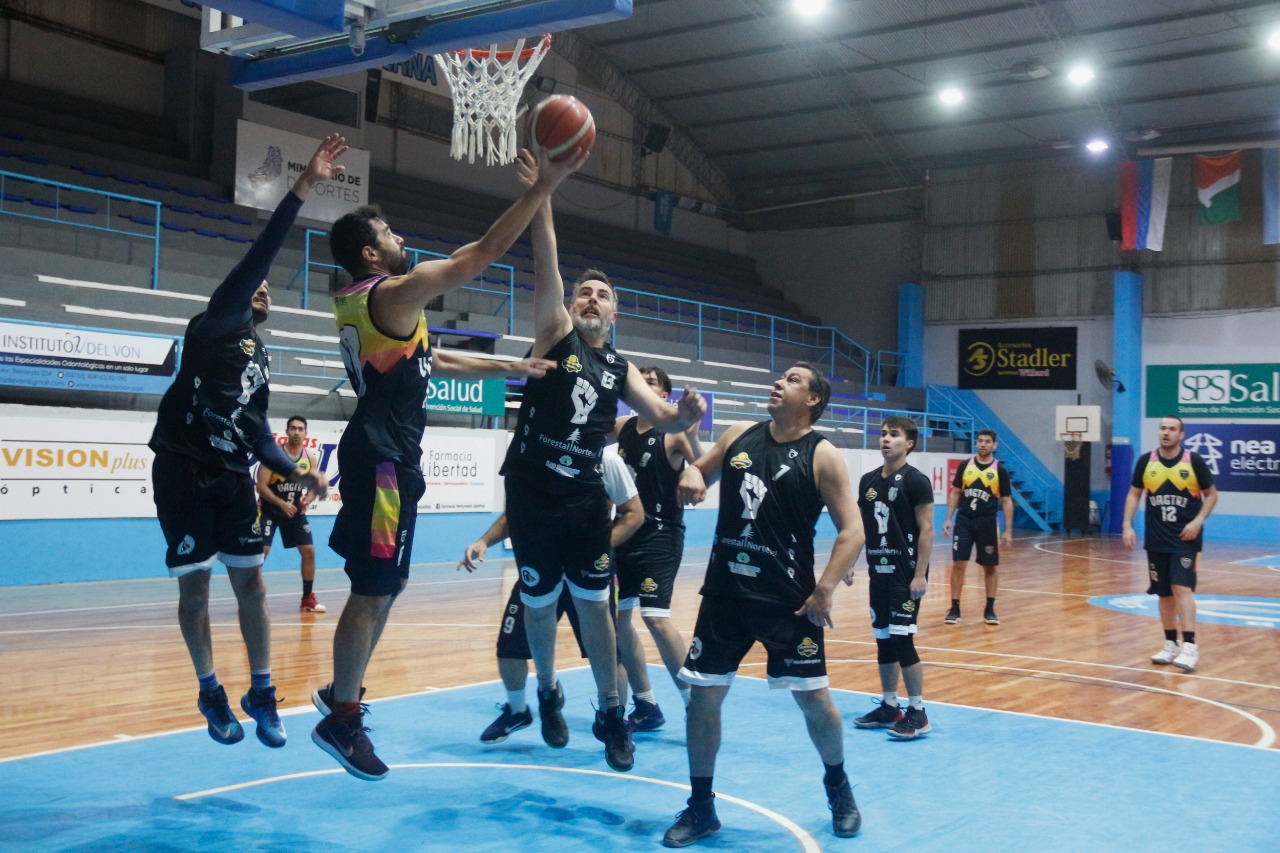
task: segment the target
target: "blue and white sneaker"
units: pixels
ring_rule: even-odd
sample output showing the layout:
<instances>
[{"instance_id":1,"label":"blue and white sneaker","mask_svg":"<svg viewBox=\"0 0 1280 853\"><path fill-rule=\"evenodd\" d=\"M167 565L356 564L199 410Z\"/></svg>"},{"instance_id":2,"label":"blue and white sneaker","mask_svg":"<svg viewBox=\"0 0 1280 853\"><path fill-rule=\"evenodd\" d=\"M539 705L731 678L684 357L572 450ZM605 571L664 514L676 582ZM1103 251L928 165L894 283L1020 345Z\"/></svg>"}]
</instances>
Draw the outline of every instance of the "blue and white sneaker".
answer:
<instances>
[{"instance_id":1,"label":"blue and white sneaker","mask_svg":"<svg viewBox=\"0 0 1280 853\"><path fill-rule=\"evenodd\" d=\"M208 721L208 732L211 738L220 743L228 745L237 743L244 738L243 729L229 707L229 702L224 687L220 685L209 691L201 690L198 699L198 708Z\"/></svg>"},{"instance_id":2,"label":"blue and white sneaker","mask_svg":"<svg viewBox=\"0 0 1280 853\"><path fill-rule=\"evenodd\" d=\"M665 718L658 704L638 699L634 700L635 708L628 716L628 721L633 731L645 732L658 730L666 723Z\"/></svg>"},{"instance_id":3,"label":"blue and white sneaker","mask_svg":"<svg viewBox=\"0 0 1280 853\"><path fill-rule=\"evenodd\" d=\"M265 745L272 748L279 748L285 746L287 739L286 730L277 713L277 702L274 685L264 688L252 688L242 697L241 706L245 713L255 720L257 737Z\"/></svg>"}]
</instances>

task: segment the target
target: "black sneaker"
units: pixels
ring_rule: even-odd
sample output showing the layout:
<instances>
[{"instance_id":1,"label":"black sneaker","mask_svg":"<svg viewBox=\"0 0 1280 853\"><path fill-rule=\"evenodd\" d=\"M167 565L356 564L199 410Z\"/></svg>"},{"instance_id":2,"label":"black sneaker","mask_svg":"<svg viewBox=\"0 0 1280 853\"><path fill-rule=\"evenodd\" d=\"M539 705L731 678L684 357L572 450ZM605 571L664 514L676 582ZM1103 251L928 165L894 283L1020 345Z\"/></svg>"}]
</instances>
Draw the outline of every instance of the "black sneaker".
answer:
<instances>
[{"instance_id":1,"label":"black sneaker","mask_svg":"<svg viewBox=\"0 0 1280 853\"><path fill-rule=\"evenodd\" d=\"M510 704L505 703L499 706L502 712L499 717L484 730L480 737L481 743L492 744L501 743L507 739L510 734L528 727L532 724L532 711L527 707L521 712L512 712Z\"/></svg>"},{"instance_id":2,"label":"black sneaker","mask_svg":"<svg viewBox=\"0 0 1280 853\"><path fill-rule=\"evenodd\" d=\"M944 618L944 624L958 624L961 620L961 614L958 606L952 606L948 611Z\"/></svg>"},{"instance_id":3,"label":"black sneaker","mask_svg":"<svg viewBox=\"0 0 1280 853\"><path fill-rule=\"evenodd\" d=\"M538 688L537 692L543 740L553 748L564 748L569 740L569 732L561 711L564 705L564 693L558 680L551 689Z\"/></svg>"},{"instance_id":4,"label":"black sneaker","mask_svg":"<svg viewBox=\"0 0 1280 853\"><path fill-rule=\"evenodd\" d=\"M285 728L278 715L277 708L277 701L274 685L263 688L252 688L242 697L241 706L245 713L256 721L256 735L263 744L272 748L280 748L286 745L287 735Z\"/></svg>"},{"instance_id":5,"label":"black sneaker","mask_svg":"<svg viewBox=\"0 0 1280 853\"><path fill-rule=\"evenodd\" d=\"M987 625L1000 625L1000 620L996 613L993 605L987 605L984 612L984 620Z\"/></svg>"},{"instance_id":6,"label":"black sneaker","mask_svg":"<svg viewBox=\"0 0 1280 853\"><path fill-rule=\"evenodd\" d=\"M847 776L843 783L834 787L824 785L827 796L829 808L832 812L833 832L838 837L847 838L856 836L861 829L862 817L854 799L850 783Z\"/></svg>"},{"instance_id":7,"label":"black sneaker","mask_svg":"<svg viewBox=\"0 0 1280 853\"><path fill-rule=\"evenodd\" d=\"M330 713L314 729L311 736L314 743L335 758L351 775L366 781L377 781L386 777L390 769L376 756L373 746L366 733L370 730L363 726L363 717L353 717L347 722Z\"/></svg>"},{"instance_id":8,"label":"black sneaker","mask_svg":"<svg viewBox=\"0 0 1280 853\"><path fill-rule=\"evenodd\" d=\"M638 699L634 700L635 708L627 718L632 730L646 732L660 729L665 723L665 718L658 704Z\"/></svg>"},{"instance_id":9,"label":"black sneaker","mask_svg":"<svg viewBox=\"0 0 1280 853\"><path fill-rule=\"evenodd\" d=\"M904 740L922 737L931 731L931 727L924 709L909 707L902 718L889 729L889 735L894 738Z\"/></svg>"},{"instance_id":10,"label":"black sneaker","mask_svg":"<svg viewBox=\"0 0 1280 853\"><path fill-rule=\"evenodd\" d=\"M198 708L207 720L209 737L220 743L228 745L236 743L243 739L244 733L240 724L231 711L224 687L220 685L210 691L200 690L198 698Z\"/></svg>"},{"instance_id":11,"label":"black sneaker","mask_svg":"<svg viewBox=\"0 0 1280 853\"><path fill-rule=\"evenodd\" d=\"M663 842L665 847L674 848L686 847L701 839L713 834L720 829L721 825L715 811L714 798L703 803L688 802L688 807L677 815L676 820L664 835Z\"/></svg>"},{"instance_id":12,"label":"black sneaker","mask_svg":"<svg viewBox=\"0 0 1280 853\"><path fill-rule=\"evenodd\" d=\"M899 721L903 719L903 712L899 706L876 700L876 709L864 716L856 718L853 722L856 727L864 729L889 728Z\"/></svg>"},{"instance_id":13,"label":"black sneaker","mask_svg":"<svg viewBox=\"0 0 1280 853\"><path fill-rule=\"evenodd\" d=\"M633 756L635 748L629 725L624 715L625 708L619 707L597 710L592 728L593 735L605 745L605 756L608 766L616 771L625 772L631 770L634 764Z\"/></svg>"},{"instance_id":14,"label":"black sneaker","mask_svg":"<svg viewBox=\"0 0 1280 853\"><path fill-rule=\"evenodd\" d=\"M311 696L313 704L322 714L326 716L333 712L331 708L333 701L332 694L333 686L331 682L313 691ZM362 700L367 688L361 686L359 693L359 700ZM362 711L367 711L367 705L361 704Z\"/></svg>"}]
</instances>

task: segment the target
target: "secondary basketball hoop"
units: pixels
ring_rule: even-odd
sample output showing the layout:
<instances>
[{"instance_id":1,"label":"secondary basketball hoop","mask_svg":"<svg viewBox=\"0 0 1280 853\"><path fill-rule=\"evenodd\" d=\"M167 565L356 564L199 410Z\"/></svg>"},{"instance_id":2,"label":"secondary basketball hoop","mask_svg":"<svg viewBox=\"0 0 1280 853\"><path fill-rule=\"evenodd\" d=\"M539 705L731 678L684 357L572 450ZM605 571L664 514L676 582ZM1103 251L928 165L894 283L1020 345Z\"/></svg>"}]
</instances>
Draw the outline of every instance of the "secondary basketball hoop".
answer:
<instances>
[{"instance_id":1,"label":"secondary basketball hoop","mask_svg":"<svg viewBox=\"0 0 1280 853\"><path fill-rule=\"evenodd\" d=\"M450 156L461 161L464 157L473 164L478 156L484 158L486 165L506 165L515 159L517 152L517 122L520 96L526 84L550 47L551 35L545 33L532 47L525 47L526 39L518 39L510 50L500 50L496 43L487 49L466 49L436 55L436 60L449 81L454 105L454 123Z\"/></svg>"},{"instance_id":2,"label":"secondary basketball hoop","mask_svg":"<svg viewBox=\"0 0 1280 853\"><path fill-rule=\"evenodd\" d=\"M1072 461L1079 460L1081 453L1081 447L1083 443L1084 432L1069 431L1067 432L1060 432L1058 438L1064 445L1064 458Z\"/></svg>"}]
</instances>

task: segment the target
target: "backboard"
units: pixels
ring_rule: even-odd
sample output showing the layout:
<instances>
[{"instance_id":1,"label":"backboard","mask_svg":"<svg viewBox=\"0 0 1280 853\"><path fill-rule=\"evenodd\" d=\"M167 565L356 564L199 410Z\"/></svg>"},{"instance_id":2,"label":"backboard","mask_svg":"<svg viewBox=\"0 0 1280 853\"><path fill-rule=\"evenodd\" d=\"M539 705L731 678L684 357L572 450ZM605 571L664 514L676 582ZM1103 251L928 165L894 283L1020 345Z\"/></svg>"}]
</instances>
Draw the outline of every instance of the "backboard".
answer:
<instances>
[{"instance_id":1,"label":"backboard","mask_svg":"<svg viewBox=\"0 0 1280 853\"><path fill-rule=\"evenodd\" d=\"M599 24L630 17L633 0L475 0L218 0L204 7L201 45L204 50L231 56L234 66L230 81L240 89L253 90L333 76L409 60L415 54L430 55Z\"/></svg>"},{"instance_id":2,"label":"backboard","mask_svg":"<svg viewBox=\"0 0 1280 853\"><path fill-rule=\"evenodd\" d=\"M1054 440L1063 441L1066 434L1079 434L1078 440L1086 442L1097 442L1101 440L1101 407L1094 405L1060 405L1056 407L1055 417Z\"/></svg>"}]
</instances>

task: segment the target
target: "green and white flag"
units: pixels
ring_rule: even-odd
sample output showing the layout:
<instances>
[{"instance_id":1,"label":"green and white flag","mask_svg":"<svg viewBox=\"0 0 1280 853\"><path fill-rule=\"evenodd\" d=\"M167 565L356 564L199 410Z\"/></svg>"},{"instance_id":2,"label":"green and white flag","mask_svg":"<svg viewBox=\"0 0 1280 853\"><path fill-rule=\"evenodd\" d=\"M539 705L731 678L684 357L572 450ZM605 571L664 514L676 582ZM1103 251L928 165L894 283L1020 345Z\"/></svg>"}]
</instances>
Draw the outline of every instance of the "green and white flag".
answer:
<instances>
[{"instance_id":1,"label":"green and white flag","mask_svg":"<svg viewBox=\"0 0 1280 853\"><path fill-rule=\"evenodd\" d=\"M1216 224L1239 221L1240 217L1239 196L1242 156L1240 150L1229 154L1216 157L1197 155L1195 159L1195 176L1200 217L1201 224Z\"/></svg>"}]
</instances>

